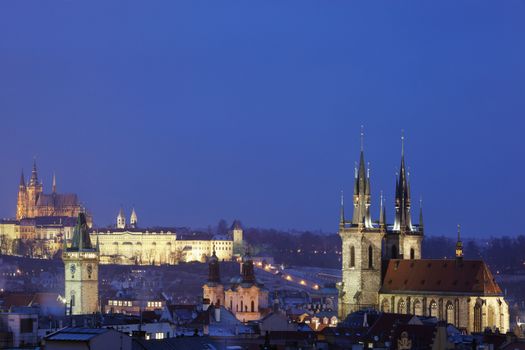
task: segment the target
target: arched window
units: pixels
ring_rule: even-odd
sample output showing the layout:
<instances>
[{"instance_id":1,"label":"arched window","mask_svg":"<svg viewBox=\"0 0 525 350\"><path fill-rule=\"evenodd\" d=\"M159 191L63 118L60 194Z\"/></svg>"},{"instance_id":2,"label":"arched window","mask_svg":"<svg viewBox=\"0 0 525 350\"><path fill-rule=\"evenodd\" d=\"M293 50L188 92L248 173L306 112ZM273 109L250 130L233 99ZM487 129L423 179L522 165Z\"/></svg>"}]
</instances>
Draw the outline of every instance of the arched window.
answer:
<instances>
[{"instance_id":1,"label":"arched window","mask_svg":"<svg viewBox=\"0 0 525 350\"><path fill-rule=\"evenodd\" d=\"M423 310L422 303L418 300L416 299L414 302L414 315L418 316L422 316L423 314Z\"/></svg>"},{"instance_id":2,"label":"arched window","mask_svg":"<svg viewBox=\"0 0 525 350\"><path fill-rule=\"evenodd\" d=\"M233 303L231 298L230 301L230 310L233 310Z\"/></svg>"},{"instance_id":3,"label":"arched window","mask_svg":"<svg viewBox=\"0 0 525 350\"><path fill-rule=\"evenodd\" d=\"M407 313L405 301L401 299L398 304L398 313L401 314L405 314Z\"/></svg>"},{"instance_id":4,"label":"arched window","mask_svg":"<svg viewBox=\"0 0 525 350\"><path fill-rule=\"evenodd\" d=\"M397 248L394 244L391 249L391 258L393 259L397 259Z\"/></svg>"},{"instance_id":5,"label":"arched window","mask_svg":"<svg viewBox=\"0 0 525 350\"><path fill-rule=\"evenodd\" d=\"M495 311L493 306L491 304L488 308L487 317L487 327L489 327L494 330L496 328L495 315Z\"/></svg>"},{"instance_id":6,"label":"arched window","mask_svg":"<svg viewBox=\"0 0 525 350\"><path fill-rule=\"evenodd\" d=\"M371 245L370 245L368 249L368 267L369 269L373 269L373 249Z\"/></svg>"},{"instance_id":7,"label":"arched window","mask_svg":"<svg viewBox=\"0 0 525 350\"><path fill-rule=\"evenodd\" d=\"M242 313L243 310L244 312L244 305L242 299L241 301L241 309L240 307Z\"/></svg>"},{"instance_id":8,"label":"arched window","mask_svg":"<svg viewBox=\"0 0 525 350\"><path fill-rule=\"evenodd\" d=\"M385 313L389 313L390 311L390 307L389 303L387 298L383 299L381 306L381 311Z\"/></svg>"},{"instance_id":9,"label":"arched window","mask_svg":"<svg viewBox=\"0 0 525 350\"><path fill-rule=\"evenodd\" d=\"M411 248L410 251L410 258L411 260L415 259L415 252L413 248Z\"/></svg>"},{"instance_id":10,"label":"arched window","mask_svg":"<svg viewBox=\"0 0 525 350\"><path fill-rule=\"evenodd\" d=\"M438 310L437 303L433 300L432 300L429 306L429 315L432 317L438 317Z\"/></svg>"},{"instance_id":11,"label":"arched window","mask_svg":"<svg viewBox=\"0 0 525 350\"><path fill-rule=\"evenodd\" d=\"M477 302L474 307L474 332L481 332L482 330L482 308L481 303Z\"/></svg>"},{"instance_id":12,"label":"arched window","mask_svg":"<svg viewBox=\"0 0 525 350\"><path fill-rule=\"evenodd\" d=\"M354 246L351 246L350 249L350 268L355 267L355 250Z\"/></svg>"},{"instance_id":13,"label":"arched window","mask_svg":"<svg viewBox=\"0 0 525 350\"><path fill-rule=\"evenodd\" d=\"M454 305L449 301L446 305L446 322L450 324L455 324L454 315Z\"/></svg>"},{"instance_id":14,"label":"arched window","mask_svg":"<svg viewBox=\"0 0 525 350\"><path fill-rule=\"evenodd\" d=\"M251 312L255 312L255 304L253 300L251 302Z\"/></svg>"}]
</instances>

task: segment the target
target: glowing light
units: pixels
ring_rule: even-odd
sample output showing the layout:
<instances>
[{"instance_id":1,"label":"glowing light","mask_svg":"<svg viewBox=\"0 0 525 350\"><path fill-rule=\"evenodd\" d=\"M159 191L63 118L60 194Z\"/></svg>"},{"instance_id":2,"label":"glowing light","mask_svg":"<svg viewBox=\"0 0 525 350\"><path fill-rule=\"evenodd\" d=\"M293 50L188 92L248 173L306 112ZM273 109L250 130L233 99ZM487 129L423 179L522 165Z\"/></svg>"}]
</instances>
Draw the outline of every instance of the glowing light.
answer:
<instances>
[{"instance_id":1,"label":"glowing light","mask_svg":"<svg viewBox=\"0 0 525 350\"><path fill-rule=\"evenodd\" d=\"M286 278L286 280L291 281L292 279L293 278L289 275L287 275Z\"/></svg>"},{"instance_id":2,"label":"glowing light","mask_svg":"<svg viewBox=\"0 0 525 350\"><path fill-rule=\"evenodd\" d=\"M306 285L306 282L303 280L301 280L300 283L302 285Z\"/></svg>"}]
</instances>

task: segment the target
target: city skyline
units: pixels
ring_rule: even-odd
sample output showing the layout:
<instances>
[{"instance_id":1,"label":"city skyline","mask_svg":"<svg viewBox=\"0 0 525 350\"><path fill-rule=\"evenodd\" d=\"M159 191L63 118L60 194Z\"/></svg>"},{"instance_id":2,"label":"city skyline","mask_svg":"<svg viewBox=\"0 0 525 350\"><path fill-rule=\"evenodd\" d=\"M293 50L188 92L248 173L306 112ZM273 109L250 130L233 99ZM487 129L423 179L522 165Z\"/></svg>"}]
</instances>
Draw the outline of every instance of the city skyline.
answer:
<instances>
[{"instance_id":1,"label":"city skyline","mask_svg":"<svg viewBox=\"0 0 525 350\"><path fill-rule=\"evenodd\" d=\"M369 4L312 5L299 3L279 4L280 14L272 4L242 5L238 12L216 4L164 3L162 12L154 6L100 4L90 7L75 2L66 5L36 4L30 8L7 2L0 5L0 75L0 114L2 122L3 171L0 175L0 216L14 217L17 187L22 167L28 176L35 155L46 192L50 192L52 173L56 172L58 192L75 192L93 214L96 225L113 224L120 206L136 208L140 224L203 227L216 224L220 218L241 220L248 226L333 232L337 231L340 191L351 197L355 161L359 161L359 127L364 124L366 160L371 162L373 219L378 220L380 190L384 192L388 221L393 221L394 177L399 165L401 129L406 131L406 162L411 172L413 208L418 211L419 196L423 197L426 234L455 236L457 223L462 224L462 235L483 237L522 234L519 221L524 193L521 159L524 102L521 98L525 76L521 63L525 57L523 7L517 3L468 5L445 1L438 4L386 5L382 8Z\"/></svg>"}]
</instances>

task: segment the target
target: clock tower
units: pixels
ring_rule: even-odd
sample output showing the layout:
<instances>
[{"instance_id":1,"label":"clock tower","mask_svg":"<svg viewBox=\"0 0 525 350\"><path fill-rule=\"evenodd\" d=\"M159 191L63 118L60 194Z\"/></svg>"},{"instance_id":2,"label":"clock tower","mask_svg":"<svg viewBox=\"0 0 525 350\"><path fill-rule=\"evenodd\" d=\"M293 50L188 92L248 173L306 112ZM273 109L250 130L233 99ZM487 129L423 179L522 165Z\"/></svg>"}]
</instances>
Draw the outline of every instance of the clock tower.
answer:
<instances>
[{"instance_id":1,"label":"clock tower","mask_svg":"<svg viewBox=\"0 0 525 350\"><path fill-rule=\"evenodd\" d=\"M85 213L80 213L78 217L77 224L74 230L73 236L69 248L64 238L64 244L62 257L65 269L65 299L68 307L68 311L72 314L89 314L99 312L98 277L99 251L98 238L96 246L92 245L89 235Z\"/></svg>"}]
</instances>

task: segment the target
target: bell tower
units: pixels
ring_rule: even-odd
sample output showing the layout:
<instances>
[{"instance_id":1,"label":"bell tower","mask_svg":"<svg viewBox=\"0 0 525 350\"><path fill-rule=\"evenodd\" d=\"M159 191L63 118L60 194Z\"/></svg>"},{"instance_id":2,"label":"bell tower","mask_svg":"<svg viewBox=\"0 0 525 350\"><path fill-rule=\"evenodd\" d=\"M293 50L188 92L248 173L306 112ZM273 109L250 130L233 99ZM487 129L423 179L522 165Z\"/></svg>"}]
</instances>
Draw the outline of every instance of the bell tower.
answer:
<instances>
[{"instance_id":1,"label":"bell tower","mask_svg":"<svg viewBox=\"0 0 525 350\"><path fill-rule=\"evenodd\" d=\"M342 282L337 286L339 290L339 316L342 320L350 313L365 308L378 308L379 291L381 287L381 269L382 243L385 232L385 224L376 225L372 222L370 214L371 201L370 174L369 170L365 171L365 166L363 146L363 133L361 130L361 149L359 165L355 170L354 179L353 212L352 221L345 220L343 194L341 194L341 202L339 231L342 241Z\"/></svg>"},{"instance_id":2,"label":"bell tower","mask_svg":"<svg viewBox=\"0 0 525 350\"><path fill-rule=\"evenodd\" d=\"M65 272L65 298L71 314L91 314L99 311L98 276L99 254L99 250L98 237L96 246L92 245L89 234L85 214L80 212L74 232L70 247L68 247L65 239L62 257L64 264Z\"/></svg>"}]
</instances>

